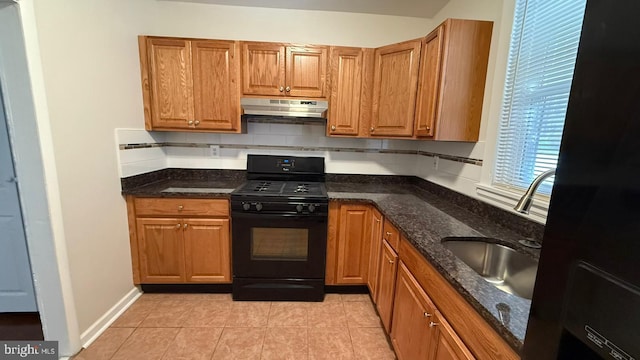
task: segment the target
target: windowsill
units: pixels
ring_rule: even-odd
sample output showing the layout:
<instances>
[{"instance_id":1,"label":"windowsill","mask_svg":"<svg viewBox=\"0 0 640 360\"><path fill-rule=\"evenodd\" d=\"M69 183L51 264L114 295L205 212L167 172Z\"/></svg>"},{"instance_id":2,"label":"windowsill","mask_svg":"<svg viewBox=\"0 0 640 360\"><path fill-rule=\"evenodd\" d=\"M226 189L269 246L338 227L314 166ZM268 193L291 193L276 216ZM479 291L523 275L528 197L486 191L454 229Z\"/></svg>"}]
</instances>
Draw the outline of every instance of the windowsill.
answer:
<instances>
[{"instance_id":1,"label":"windowsill","mask_svg":"<svg viewBox=\"0 0 640 360\"><path fill-rule=\"evenodd\" d=\"M514 211L513 208L517 203L523 194L511 191L505 189L499 188L484 184L477 184L476 188L476 192L479 198L491 204L512 212L519 215L540 223L545 224L549 205L549 201L548 198L535 197L529 215L520 214Z\"/></svg>"}]
</instances>

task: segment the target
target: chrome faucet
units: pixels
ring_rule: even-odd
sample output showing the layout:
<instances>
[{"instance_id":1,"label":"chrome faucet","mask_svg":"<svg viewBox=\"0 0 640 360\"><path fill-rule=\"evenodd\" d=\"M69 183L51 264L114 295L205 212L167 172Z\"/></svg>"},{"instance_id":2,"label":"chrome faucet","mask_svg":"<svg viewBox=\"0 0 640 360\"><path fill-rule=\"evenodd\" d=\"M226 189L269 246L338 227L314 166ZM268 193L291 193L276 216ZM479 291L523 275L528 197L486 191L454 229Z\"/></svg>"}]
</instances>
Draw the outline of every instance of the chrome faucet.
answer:
<instances>
[{"instance_id":1,"label":"chrome faucet","mask_svg":"<svg viewBox=\"0 0 640 360\"><path fill-rule=\"evenodd\" d=\"M555 175L556 169L552 169L544 172L535 178L525 193L518 202L513 209L523 214L528 214L531 206L533 202L533 197L537 189L542 182L549 177Z\"/></svg>"}]
</instances>

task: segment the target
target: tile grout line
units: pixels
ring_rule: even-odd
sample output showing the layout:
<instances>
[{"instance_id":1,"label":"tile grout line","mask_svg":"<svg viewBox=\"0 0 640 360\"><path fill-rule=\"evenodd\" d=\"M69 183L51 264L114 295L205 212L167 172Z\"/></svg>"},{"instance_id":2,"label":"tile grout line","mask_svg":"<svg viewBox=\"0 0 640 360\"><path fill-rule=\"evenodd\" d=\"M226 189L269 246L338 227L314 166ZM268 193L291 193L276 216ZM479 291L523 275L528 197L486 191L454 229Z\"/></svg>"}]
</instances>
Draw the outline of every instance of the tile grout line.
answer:
<instances>
[{"instance_id":1,"label":"tile grout line","mask_svg":"<svg viewBox=\"0 0 640 360\"><path fill-rule=\"evenodd\" d=\"M222 327L219 335L218 336L217 340L210 357L209 360L213 360L214 355L218 345L219 345L221 337L222 337L222 333L223 333L225 328L223 327Z\"/></svg>"},{"instance_id":2,"label":"tile grout line","mask_svg":"<svg viewBox=\"0 0 640 360\"><path fill-rule=\"evenodd\" d=\"M268 327L270 314L273 304L273 302L270 302L269 305L269 310L267 314L267 323L265 327L264 328L262 339L262 342L260 352L260 359L262 359L262 357L264 349L264 345Z\"/></svg>"},{"instance_id":3,"label":"tile grout line","mask_svg":"<svg viewBox=\"0 0 640 360\"><path fill-rule=\"evenodd\" d=\"M175 334L171 341L165 350L160 358L161 360L165 358L165 356L170 349L170 345L174 342L181 330L180 329L182 328L178 328L178 330Z\"/></svg>"}]
</instances>

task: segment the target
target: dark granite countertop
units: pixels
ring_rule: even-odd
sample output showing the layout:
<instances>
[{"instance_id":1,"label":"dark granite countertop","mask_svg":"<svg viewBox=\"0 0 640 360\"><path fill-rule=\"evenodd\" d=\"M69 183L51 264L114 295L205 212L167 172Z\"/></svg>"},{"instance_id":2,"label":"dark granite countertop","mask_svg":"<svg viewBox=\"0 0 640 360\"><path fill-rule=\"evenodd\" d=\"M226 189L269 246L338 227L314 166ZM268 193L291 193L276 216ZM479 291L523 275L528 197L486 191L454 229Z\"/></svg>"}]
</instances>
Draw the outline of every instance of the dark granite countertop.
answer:
<instances>
[{"instance_id":1,"label":"dark granite countertop","mask_svg":"<svg viewBox=\"0 0 640 360\"><path fill-rule=\"evenodd\" d=\"M501 291L488 283L441 244L441 240L446 237L485 237L494 238L534 258L539 258L539 251L523 247L517 241L526 237L533 238L541 236L543 225L532 224L514 215L478 202L447 190L417 178L380 176L373 180L358 176L328 176L326 182L329 198L333 200L370 203L376 206L418 250L461 294L478 312L518 353L523 344L531 301ZM180 173L180 169L166 169L152 174L122 179L123 194L145 197L229 197L229 193L244 182L244 171L216 171L194 170ZM508 309L507 317L500 314L497 308ZM510 229L497 223L513 225Z\"/></svg>"},{"instance_id":2,"label":"dark granite countertop","mask_svg":"<svg viewBox=\"0 0 640 360\"><path fill-rule=\"evenodd\" d=\"M127 195L132 195L140 197L195 197L208 198L219 197L228 198L231 192L245 181L245 171L223 170L212 171L193 169L165 169L144 174L122 179L122 194Z\"/></svg>"}]
</instances>

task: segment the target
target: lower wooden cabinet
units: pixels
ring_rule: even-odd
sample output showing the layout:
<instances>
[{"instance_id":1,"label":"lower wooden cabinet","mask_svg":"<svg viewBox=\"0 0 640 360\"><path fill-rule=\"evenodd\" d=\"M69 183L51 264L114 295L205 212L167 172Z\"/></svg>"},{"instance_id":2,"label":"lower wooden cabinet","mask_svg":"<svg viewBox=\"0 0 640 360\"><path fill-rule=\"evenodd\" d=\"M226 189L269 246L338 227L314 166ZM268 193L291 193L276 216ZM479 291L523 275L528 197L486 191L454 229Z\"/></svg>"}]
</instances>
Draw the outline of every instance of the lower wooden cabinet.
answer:
<instances>
[{"instance_id":1,"label":"lower wooden cabinet","mask_svg":"<svg viewBox=\"0 0 640 360\"><path fill-rule=\"evenodd\" d=\"M185 219L183 225L185 264L185 280L188 282L201 282L205 283L228 282L231 280L230 260L230 231L228 219Z\"/></svg>"},{"instance_id":2,"label":"lower wooden cabinet","mask_svg":"<svg viewBox=\"0 0 640 360\"><path fill-rule=\"evenodd\" d=\"M365 285L367 281L371 243L372 221L372 207L364 204L339 203L331 203L329 209L329 237L327 255L327 274L326 283L333 285Z\"/></svg>"},{"instance_id":3,"label":"lower wooden cabinet","mask_svg":"<svg viewBox=\"0 0 640 360\"><path fill-rule=\"evenodd\" d=\"M470 360L475 358L470 352L455 332L440 313L436 311L435 323L434 327L436 328L436 340L433 351L433 360Z\"/></svg>"},{"instance_id":4,"label":"lower wooden cabinet","mask_svg":"<svg viewBox=\"0 0 640 360\"><path fill-rule=\"evenodd\" d=\"M379 268L378 296L377 301L377 308L381 319L386 331L390 333L391 326L395 289L396 277L398 266L398 255L386 240L382 240L382 250L380 255Z\"/></svg>"},{"instance_id":5,"label":"lower wooden cabinet","mask_svg":"<svg viewBox=\"0 0 640 360\"><path fill-rule=\"evenodd\" d=\"M382 242L383 216L378 210L372 207L372 225L371 244L367 282L367 283L373 302L377 304L378 292L378 278L380 258L380 254L382 246Z\"/></svg>"},{"instance_id":6,"label":"lower wooden cabinet","mask_svg":"<svg viewBox=\"0 0 640 360\"><path fill-rule=\"evenodd\" d=\"M397 278L391 335L393 345L400 360L424 359L433 360L475 359L472 355L438 311L433 303L404 264L400 263Z\"/></svg>"},{"instance_id":7,"label":"lower wooden cabinet","mask_svg":"<svg viewBox=\"0 0 640 360\"><path fill-rule=\"evenodd\" d=\"M183 233L181 219L175 218L137 218L138 249L140 269L140 279L142 283L176 283L185 281L184 270L184 265L185 261L184 254Z\"/></svg>"},{"instance_id":8,"label":"lower wooden cabinet","mask_svg":"<svg viewBox=\"0 0 640 360\"><path fill-rule=\"evenodd\" d=\"M413 246L388 219L384 218L375 206L366 204L330 201L329 208L326 280L326 285L367 285L384 327L390 337L398 359L403 360L423 359L432 360L465 360L476 359L515 360L519 358L513 350L467 301L463 298Z\"/></svg>"},{"instance_id":9,"label":"lower wooden cabinet","mask_svg":"<svg viewBox=\"0 0 640 360\"><path fill-rule=\"evenodd\" d=\"M230 221L228 215L228 201L217 199L165 199L137 198L127 197L134 284L169 283L231 283L230 248ZM197 210L201 207L206 209L199 218Z\"/></svg>"}]
</instances>

